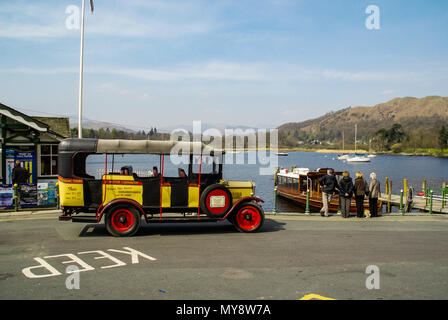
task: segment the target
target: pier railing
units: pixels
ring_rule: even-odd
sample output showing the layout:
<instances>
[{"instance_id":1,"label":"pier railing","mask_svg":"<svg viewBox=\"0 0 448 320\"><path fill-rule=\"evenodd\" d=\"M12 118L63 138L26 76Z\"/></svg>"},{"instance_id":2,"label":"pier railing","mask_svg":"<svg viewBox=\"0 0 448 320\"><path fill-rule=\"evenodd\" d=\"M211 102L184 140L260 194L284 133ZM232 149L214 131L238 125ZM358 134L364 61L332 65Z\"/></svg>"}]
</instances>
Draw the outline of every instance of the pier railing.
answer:
<instances>
[{"instance_id":1,"label":"pier railing","mask_svg":"<svg viewBox=\"0 0 448 320\"><path fill-rule=\"evenodd\" d=\"M386 182L385 195L382 195L381 200L386 203L386 212L391 212L391 207L395 206L399 207L399 213L409 212L412 209L417 209L421 211L426 211L430 213L448 213L448 190L446 182L443 182L442 189L428 188L425 179L422 183L422 188L420 192L418 192L412 187L408 187L407 179L403 179L403 187L400 191L400 195L392 195L392 181L386 177Z\"/></svg>"}]
</instances>

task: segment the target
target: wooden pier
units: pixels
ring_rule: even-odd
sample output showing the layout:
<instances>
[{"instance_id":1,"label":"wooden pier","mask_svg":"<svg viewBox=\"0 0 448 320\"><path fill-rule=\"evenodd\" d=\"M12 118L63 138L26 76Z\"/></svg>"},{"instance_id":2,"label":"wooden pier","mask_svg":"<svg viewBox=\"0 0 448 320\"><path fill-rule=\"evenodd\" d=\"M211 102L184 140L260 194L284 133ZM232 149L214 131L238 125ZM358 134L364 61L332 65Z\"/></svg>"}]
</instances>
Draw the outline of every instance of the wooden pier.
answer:
<instances>
[{"instance_id":1,"label":"wooden pier","mask_svg":"<svg viewBox=\"0 0 448 320\"><path fill-rule=\"evenodd\" d=\"M442 189L442 195L437 195L433 193L433 191L426 187L426 180L423 181L422 190L418 195L413 188L408 188L407 183L407 179L403 179L403 188L400 195L395 195L391 194L392 182L386 177L386 192L381 194L379 198L382 201L386 208L386 212L390 212L392 206L398 207L402 213L407 212L414 209L426 212L435 213L448 213L448 191L446 183L443 184Z\"/></svg>"},{"instance_id":2,"label":"wooden pier","mask_svg":"<svg viewBox=\"0 0 448 320\"><path fill-rule=\"evenodd\" d=\"M424 197L416 196L412 200L411 209L415 209L427 212L431 211L430 204ZM389 200L388 194L383 194L379 198L383 203L386 207L386 211L389 201L391 206L400 207L400 203L401 195L391 195ZM442 208L442 201L434 198L432 206L432 213L448 213L448 203ZM405 212L407 203L406 204L406 199L403 199L403 212Z\"/></svg>"}]
</instances>

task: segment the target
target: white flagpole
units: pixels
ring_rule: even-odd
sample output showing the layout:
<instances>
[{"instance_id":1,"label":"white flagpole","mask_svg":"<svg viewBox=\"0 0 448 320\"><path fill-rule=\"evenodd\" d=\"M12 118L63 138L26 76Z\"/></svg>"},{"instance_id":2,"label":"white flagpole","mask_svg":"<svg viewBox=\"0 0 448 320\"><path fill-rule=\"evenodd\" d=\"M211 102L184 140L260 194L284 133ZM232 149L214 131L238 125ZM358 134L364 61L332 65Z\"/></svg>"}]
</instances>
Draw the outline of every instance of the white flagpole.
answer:
<instances>
[{"instance_id":1,"label":"white flagpole","mask_svg":"<svg viewBox=\"0 0 448 320\"><path fill-rule=\"evenodd\" d=\"M85 0L82 0L82 12L81 33L80 61L79 94L79 105L78 126L78 138L82 138L82 105L83 83L83 62L84 40L84 28L85 6Z\"/></svg>"}]
</instances>

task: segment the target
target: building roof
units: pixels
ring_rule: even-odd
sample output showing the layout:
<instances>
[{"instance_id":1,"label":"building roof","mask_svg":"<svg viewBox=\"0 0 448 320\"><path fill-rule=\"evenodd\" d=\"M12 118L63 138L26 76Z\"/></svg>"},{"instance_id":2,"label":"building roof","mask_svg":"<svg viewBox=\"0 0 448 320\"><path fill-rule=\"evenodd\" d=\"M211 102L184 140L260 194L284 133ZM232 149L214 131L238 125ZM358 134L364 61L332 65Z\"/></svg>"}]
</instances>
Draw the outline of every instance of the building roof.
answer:
<instances>
[{"instance_id":1,"label":"building roof","mask_svg":"<svg viewBox=\"0 0 448 320\"><path fill-rule=\"evenodd\" d=\"M32 118L37 120L47 125L51 131L65 138L69 138L70 136L70 129L69 118L59 117L37 117L33 116Z\"/></svg>"},{"instance_id":2,"label":"building roof","mask_svg":"<svg viewBox=\"0 0 448 320\"><path fill-rule=\"evenodd\" d=\"M29 127L35 130L43 133L47 133L54 136L59 140L70 137L70 131L69 118L61 117L40 117L30 116L10 107L0 103L0 115L2 115Z\"/></svg>"},{"instance_id":3,"label":"building roof","mask_svg":"<svg viewBox=\"0 0 448 320\"><path fill-rule=\"evenodd\" d=\"M36 119L34 119L31 117L23 113L5 105L0 103L0 114L5 116L25 125L29 126L29 127L41 132L47 132L48 130L48 125L45 124Z\"/></svg>"}]
</instances>

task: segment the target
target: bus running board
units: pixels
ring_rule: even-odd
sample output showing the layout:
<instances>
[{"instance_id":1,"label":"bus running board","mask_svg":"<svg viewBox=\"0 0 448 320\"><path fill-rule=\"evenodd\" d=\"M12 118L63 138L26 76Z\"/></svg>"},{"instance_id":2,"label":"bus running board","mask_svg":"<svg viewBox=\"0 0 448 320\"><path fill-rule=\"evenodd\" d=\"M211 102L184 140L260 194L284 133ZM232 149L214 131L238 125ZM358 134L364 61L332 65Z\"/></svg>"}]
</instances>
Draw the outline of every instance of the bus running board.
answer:
<instances>
[{"instance_id":1,"label":"bus running board","mask_svg":"<svg viewBox=\"0 0 448 320\"><path fill-rule=\"evenodd\" d=\"M72 216L71 218L72 222L76 222L93 223L97 223L97 221L96 216L92 216L91 215L87 216Z\"/></svg>"},{"instance_id":2,"label":"bus running board","mask_svg":"<svg viewBox=\"0 0 448 320\"><path fill-rule=\"evenodd\" d=\"M221 219L216 218L202 217L199 220L197 217L193 218L180 218L168 217L164 217L161 219L154 216L153 218L146 219L145 221L148 223L170 223L177 222L175 223L181 222L185 223L198 222L217 222Z\"/></svg>"}]
</instances>

